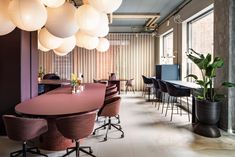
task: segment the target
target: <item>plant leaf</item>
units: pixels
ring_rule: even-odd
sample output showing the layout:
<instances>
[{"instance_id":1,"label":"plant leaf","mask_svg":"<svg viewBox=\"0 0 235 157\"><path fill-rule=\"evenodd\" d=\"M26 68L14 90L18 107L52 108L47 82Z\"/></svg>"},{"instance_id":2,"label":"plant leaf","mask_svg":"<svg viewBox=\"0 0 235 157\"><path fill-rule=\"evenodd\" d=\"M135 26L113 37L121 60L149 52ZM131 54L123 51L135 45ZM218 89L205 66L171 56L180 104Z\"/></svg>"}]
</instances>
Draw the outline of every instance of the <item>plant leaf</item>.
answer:
<instances>
[{"instance_id":1,"label":"plant leaf","mask_svg":"<svg viewBox=\"0 0 235 157\"><path fill-rule=\"evenodd\" d=\"M211 78L216 76L215 71L215 67L214 69L212 65L209 65L206 69L205 73L206 75L206 76Z\"/></svg>"},{"instance_id":2,"label":"plant leaf","mask_svg":"<svg viewBox=\"0 0 235 157\"><path fill-rule=\"evenodd\" d=\"M230 82L223 82L222 85L223 86L228 88L231 87L235 87L235 84Z\"/></svg>"},{"instance_id":3,"label":"plant leaf","mask_svg":"<svg viewBox=\"0 0 235 157\"><path fill-rule=\"evenodd\" d=\"M215 57L215 58L212 64L210 65L214 68L221 68L224 64L224 63L223 59L219 57Z\"/></svg>"},{"instance_id":4,"label":"plant leaf","mask_svg":"<svg viewBox=\"0 0 235 157\"><path fill-rule=\"evenodd\" d=\"M188 75L184 78L188 78L191 77L195 79L196 80L199 78L197 76L193 74L190 74Z\"/></svg>"}]
</instances>

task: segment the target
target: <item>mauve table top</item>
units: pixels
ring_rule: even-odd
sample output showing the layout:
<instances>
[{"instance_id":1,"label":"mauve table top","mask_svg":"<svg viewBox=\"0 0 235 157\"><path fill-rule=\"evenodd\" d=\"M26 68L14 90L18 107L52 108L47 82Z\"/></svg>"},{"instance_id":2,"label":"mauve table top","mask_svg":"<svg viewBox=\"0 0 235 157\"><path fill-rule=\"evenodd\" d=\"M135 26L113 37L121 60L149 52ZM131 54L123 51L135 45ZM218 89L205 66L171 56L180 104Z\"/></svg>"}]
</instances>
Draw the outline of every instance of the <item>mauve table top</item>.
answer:
<instances>
[{"instance_id":1,"label":"mauve table top","mask_svg":"<svg viewBox=\"0 0 235 157\"><path fill-rule=\"evenodd\" d=\"M101 108L103 104L105 95L106 86L102 84L98 84L92 83L90 84L85 84L84 83L85 87L84 91L79 93L80 94L71 94L71 87L69 86L64 86L54 90L47 93L33 98L29 100L23 102L19 104L15 107L15 111L19 114L35 116L46 116L51 117L56 116L54 117L66 115L77 114L92 111Z\"/></svg>"}]
</instances>

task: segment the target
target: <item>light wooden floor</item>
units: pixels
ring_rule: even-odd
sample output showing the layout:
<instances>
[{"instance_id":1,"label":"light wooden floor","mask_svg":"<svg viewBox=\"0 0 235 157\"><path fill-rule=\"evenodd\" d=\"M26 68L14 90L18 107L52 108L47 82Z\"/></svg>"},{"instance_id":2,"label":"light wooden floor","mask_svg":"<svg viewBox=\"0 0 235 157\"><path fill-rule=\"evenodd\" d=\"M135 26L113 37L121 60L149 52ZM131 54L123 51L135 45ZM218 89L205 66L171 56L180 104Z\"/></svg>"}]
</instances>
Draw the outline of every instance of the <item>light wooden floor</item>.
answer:
<instances>
[{"instance_id":1,"label":"light wooden floor","mask_svg":"<svg viewBox=\"0 0 235 157\"><path fill-rule=\"evenodd\" d=\"M95 155L99 157L207 157L211 156L216 157L230 157L235 156L235 137L224 133L222 137L215 139L206 138L196 135L190 131L190 124L187 120L187 116L182 116L174 115L173 122L169 122L170 116L164 117L154 106L151 102L145 102L145 100L140 93L134 95L131 93L126 94L128 95L122 94L121 117L121 123L126 136L122 139L120 139L120 133L112 130L107 142L102 142L104 131L98 131L98 135L89 137L84 144L92 146ZM9 152L20 148L20 144L7 139L6 137L0 137L0 157L9 157ZM57 152L42 151L52 157L61 156L65 151ZM70 157L75 156L73 153ZM86 154L81 156L87 156Z\"/></svg>"}]
</instances>

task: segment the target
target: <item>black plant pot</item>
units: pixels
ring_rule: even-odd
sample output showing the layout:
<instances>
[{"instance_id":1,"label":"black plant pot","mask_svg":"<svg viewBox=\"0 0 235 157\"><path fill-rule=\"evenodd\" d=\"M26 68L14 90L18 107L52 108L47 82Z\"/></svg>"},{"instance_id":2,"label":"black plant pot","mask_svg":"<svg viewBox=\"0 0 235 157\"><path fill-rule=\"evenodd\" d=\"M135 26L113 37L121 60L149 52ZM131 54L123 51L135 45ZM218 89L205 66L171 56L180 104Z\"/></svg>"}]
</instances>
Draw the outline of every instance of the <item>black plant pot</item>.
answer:
<instances>
[{"instance_id":1,"label":"black plant pot","mask_svg":"<svg viewBox=\"0 0 235 157\"><path fill-rule=\"evenodd\" d=\"M196 100L196 116L198 121L199 121L194 128L194 132L198 134L203 136L215 138L216 137L220 137L221 135L219 130L216 125L217 125L218 121L219 121L221 108L221 103L219 102L212 102L201 100Z\"/></svg>"}]
</instances>

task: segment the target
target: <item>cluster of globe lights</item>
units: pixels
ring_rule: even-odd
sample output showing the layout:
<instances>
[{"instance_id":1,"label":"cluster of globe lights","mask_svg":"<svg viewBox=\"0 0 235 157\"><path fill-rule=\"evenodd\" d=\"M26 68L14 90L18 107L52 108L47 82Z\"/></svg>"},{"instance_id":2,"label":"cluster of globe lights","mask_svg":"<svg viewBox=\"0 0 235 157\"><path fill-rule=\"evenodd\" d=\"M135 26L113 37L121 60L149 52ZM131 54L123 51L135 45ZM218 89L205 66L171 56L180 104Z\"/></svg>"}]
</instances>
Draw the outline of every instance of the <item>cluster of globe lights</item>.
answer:
<instances>
[{"instance_id":1,"label":"cluster of globe lights","mask_svg":"<svg viewBox=\"0 0 235 157\"><path fill-rule=\"evenodd\" d=\"M38 31L38 48L42 51L47 52L45 51L53 50L57 55L62 56L66 55L73 50L75 46L81 47L85 48L89 50L95 49L100 52L106 52L109 48L109 41L105 37L109 33L108 18L107 14L111 13L118 9L122 2L122 0L88 0L88 3L82 5L77 8L72 4L64 0L0 0L0 35L5 35L13 31L17 27L23 30L28 31Z\"/></svg>"}]
</instances>

